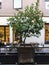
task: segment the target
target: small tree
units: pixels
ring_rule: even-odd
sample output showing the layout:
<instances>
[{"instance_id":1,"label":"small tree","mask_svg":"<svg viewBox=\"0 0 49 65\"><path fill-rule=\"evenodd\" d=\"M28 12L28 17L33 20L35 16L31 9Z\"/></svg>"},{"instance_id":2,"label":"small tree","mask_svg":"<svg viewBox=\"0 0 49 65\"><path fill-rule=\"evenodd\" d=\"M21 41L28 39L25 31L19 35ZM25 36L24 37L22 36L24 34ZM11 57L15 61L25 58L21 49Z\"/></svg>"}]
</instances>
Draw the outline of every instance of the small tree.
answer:
<instances>
[{"instance_id":1,"label":"small tree","mask_svg":"<svg viewBox=\"0 0 49 65\"><path fill-rule=\"evenodd\" d=\"M11 17L7 20L10 21L9 25L13 27L16 31L17 35L19 35L22 42L22 37L24 37L24 42L25 44L26 37L34 36L39 37L40 33L40 31L43 27L44 26L44 22L42 18L43 17L43 13L39 10L38 5L39 7L39 0L37 0L35 7L34 4L31 4L30 8L28 5L25 9L23 13L23 11L19 11L17 14L16 16L16 14L12 17Z\"/></svg>"}]
</instances>

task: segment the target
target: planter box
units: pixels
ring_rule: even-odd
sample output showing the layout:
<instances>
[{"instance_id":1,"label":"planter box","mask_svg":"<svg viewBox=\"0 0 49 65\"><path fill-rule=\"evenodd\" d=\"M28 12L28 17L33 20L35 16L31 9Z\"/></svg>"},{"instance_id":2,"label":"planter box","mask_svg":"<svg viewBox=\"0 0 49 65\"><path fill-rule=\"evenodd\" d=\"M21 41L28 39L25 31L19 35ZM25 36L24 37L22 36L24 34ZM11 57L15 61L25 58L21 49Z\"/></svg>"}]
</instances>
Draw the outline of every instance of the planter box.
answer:
<instances>
[{"instance_id":1,"label":"planter box","mask_svg":"<svg viewBox=\"0 0 49 65\"><path fill-rule=\"evenodd\" d=\"M0 63L3 64L16 64L18 60L18 57L16 53L5 53L7 54L3 53L0 53Z\"/></svg>"}]
</instances>

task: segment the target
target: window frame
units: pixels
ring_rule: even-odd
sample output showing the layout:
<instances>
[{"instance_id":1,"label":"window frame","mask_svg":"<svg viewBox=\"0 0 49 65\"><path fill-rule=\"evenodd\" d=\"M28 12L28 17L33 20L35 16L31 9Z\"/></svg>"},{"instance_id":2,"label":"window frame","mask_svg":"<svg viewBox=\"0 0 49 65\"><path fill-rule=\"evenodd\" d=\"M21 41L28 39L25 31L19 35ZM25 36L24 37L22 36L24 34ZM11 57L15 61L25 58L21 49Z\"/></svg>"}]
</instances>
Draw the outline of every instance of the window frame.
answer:
<instances>
[{"instance_id":1,"label":"window frame","mask_svg":"<svg viewBox=\"0 0 49 65\"><path fill-rule=\"evenodd\" d=\"M13 5L14 9L21 9L22 7L22 0L18 1L20 0L13 0ZM17 4L16 5L16 3L17 3ZM19 4L20 4L20 5L19 6ZM17 7L17 5L18 5L18 6Z\"/></svg>"}]
</instances>

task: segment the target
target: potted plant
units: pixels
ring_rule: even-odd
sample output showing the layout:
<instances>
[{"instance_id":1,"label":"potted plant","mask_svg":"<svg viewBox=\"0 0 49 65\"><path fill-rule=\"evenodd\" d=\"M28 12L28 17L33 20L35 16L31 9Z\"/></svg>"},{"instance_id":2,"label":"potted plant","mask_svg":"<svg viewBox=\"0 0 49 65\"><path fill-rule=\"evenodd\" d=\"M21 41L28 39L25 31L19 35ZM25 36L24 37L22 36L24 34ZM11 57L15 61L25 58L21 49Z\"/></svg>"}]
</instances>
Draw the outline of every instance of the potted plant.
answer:
<instances>
[{"instance_id":1,"label":"potted plant","mask_svg":"<svg viewBox=\"0 0 49 65\"><path fill-rule=\"evenodd\" d=\"M26 37L34 36L39 37L41 33L40 34L40 29L41 31L44 26L44 22L42 18L43 17L43 13L39 10L38 5L39 7L39 0L37 0L35 7L34 4L31 4L29 8L29 6L26 6L24 11L18 11L18 13L17 14L13 14L15 15L11 17L7 20L10 21L9 25L13 27L13 31L15 28L16 32L16 35L20 37L20 41L22 42L22 36L24 39L23 43L25 44Z\"/></svg>"}]
</instances>

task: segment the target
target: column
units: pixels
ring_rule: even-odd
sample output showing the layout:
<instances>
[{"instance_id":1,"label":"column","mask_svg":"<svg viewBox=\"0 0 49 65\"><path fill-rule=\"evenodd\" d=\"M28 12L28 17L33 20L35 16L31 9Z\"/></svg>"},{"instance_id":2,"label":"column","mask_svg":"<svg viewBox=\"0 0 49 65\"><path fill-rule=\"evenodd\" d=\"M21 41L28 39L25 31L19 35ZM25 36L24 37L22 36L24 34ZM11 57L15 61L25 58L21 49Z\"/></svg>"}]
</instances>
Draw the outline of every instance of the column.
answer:
<instances>
[{"instance_id":1,"label":"column","mask_svg":"<svg viewBox=\"0 0 49 65\"><path fill-rule=\"evenodd\" d=\"M13 43L13 31L11 25L10 28L10 43Z\"/></svg>"}]
</instances>

